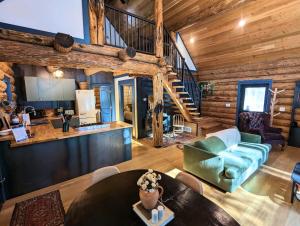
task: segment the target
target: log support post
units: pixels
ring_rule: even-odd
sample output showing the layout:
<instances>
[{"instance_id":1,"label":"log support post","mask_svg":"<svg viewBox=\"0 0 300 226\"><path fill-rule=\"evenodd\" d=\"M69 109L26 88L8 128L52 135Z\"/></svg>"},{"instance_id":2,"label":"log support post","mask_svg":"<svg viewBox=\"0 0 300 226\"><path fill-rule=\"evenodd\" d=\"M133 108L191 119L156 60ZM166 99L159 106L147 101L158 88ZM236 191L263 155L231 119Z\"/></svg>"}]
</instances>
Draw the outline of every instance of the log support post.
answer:
<instances>
[{"instance_id":1,"label":"log support post","mask_svg":"<svg viewBox=\"0 0 300 226\"><path fill-rule=\"evenodd\" d=\"M163 57L163 0L155 0L155 14L156 28L156 32L155 47L156 57L161 58Z\"/></svg>"},{"instance_id":2,"label":"log support post","mask_svg":"<svg viewBox=\"0 0 300 226\"><path fill-rule=\"evenodd\" d=\"M157 74L153 76L153 103L154 107L152 115L152 123L153 141L153 145L156 147L161 147L163 144L163 104L164 106L163 99L163 73L159 72Z\"/></svg>"},{"instance_id":3,"label":"log support post","mask_svg":"<svg viewBox=\"0 0 300 226\"><path fill-rule=\"evenodd\" d=\"M105 10L104 4L104 0L89 0L89 11L90 31L90 40L91 44L95 44L103 46L104 44L105 32L104 27L105 29L105 14L104 10Z\"/></svg>"}]
</instances>

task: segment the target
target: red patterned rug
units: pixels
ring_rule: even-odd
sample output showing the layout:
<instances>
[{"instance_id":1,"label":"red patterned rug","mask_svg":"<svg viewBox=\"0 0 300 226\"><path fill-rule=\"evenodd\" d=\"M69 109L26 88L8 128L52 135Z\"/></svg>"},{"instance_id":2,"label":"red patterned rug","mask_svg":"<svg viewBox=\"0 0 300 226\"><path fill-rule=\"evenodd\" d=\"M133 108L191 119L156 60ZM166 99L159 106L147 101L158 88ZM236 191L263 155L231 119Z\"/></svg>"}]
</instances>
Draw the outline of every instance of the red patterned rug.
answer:
<instances>
[{"instance_id":1,"label":"red patterned rug","mask_svg":"<svg viewBox=\"0 0 300 226\"><path fill-rule=\"evenodd\" d=\"M10 224L10 226L60 226L64 224L64 217L65 213L64 210L59 191L58 190L21 202L16 204Z\"/></svg>"}]
</instances>

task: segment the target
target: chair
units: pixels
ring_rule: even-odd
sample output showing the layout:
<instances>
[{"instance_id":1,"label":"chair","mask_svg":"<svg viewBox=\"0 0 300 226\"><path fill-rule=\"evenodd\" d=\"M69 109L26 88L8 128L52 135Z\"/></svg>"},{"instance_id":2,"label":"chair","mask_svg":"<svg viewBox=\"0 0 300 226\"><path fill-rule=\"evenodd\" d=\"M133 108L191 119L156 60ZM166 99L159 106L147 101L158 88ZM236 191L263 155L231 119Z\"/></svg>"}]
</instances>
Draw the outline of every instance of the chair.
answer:
<instances>
[{"instance_id":1,"label":"chair","mask_svg":"<svg viewBox=\"0 0 300 226\"><path fill-rule=\"evenodd\" d=\"M202 183L195 177L189 174L184 172L181 172L177 174L176 179L180 181L185 185L193 189L193 190L201 195L203 195L203 190Z\"/></svg>"},{"instance_id":2,"label":"chair","mask_svg":"<svg viewBox=\"0 0 300 226\"><path fill-rule=\"evenodd\" d=\"M256 112L242 112L239 116L239 128L241 132L256 134L260 135L262 138L262 143L267 143L273 145L271 146L277 145L281 145L282 149L285 147L285 140L283 136L281 134L282 130L283 129L279 128L270 127L270 115L266 113Z\"/></svg>"},{"instance_id":3,"label":"chair","mask_svg":"<svg viewBox=\"0 0 300 226\"><path fill-rule=\"evenodd\" d=\"M298 186L300 186L300 162L298 162L295 166L291 176L292 182L291 200L291 203L295 202L294 201L295 196L296 196L298 200L298 197L295 195L297 194Z\"/></svg>"},{"instance_id":4,"label":"chair","mask_svg":"<svg viewBox=\"0 0 300 226\"><path fill-rule=\"evenodd\" d=\"M175 137L176 134L180 134L184 132L184 119L182 115L178 114L177 114L173 116L173 136Z\"/></svg>"},{"instance_id":5,"label":"chair","mask_svg":"<svg viewBox=\"0 0 300 226\"><path fill-rule=\"evenodd\" d=\"M95 170L92 175L92 184L98 183L100 181L106 178L114 175L120 173L120 172L118 168L114 166L108 166L106 167L105 167Z\"/></svg>"}]
</instances>

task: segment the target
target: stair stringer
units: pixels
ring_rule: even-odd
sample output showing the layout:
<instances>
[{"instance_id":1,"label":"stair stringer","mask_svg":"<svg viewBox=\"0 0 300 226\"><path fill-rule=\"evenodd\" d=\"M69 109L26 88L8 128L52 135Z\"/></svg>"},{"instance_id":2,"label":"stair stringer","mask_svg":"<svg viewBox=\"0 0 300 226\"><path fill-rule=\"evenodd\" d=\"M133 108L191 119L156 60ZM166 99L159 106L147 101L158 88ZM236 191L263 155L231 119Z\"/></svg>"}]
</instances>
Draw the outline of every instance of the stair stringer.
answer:
<instances>
[{"instance_id":1,"label":"stair stringer","mask_svg":"<svg viewBox=\"0 0 300 226\"><path fill-rule=\"evenodd\" d=\"M163 81L163 85L165 89L168 93L171 98L176 105L179 110L185 119L186 121L191 122L193 121L191 116L190 115L188 110L186 110L186 108L182 101L181 100L177 95L176 92L173 91L172 86L166 77L167 76L164 76Z\"/></svg>"}]
</instances>

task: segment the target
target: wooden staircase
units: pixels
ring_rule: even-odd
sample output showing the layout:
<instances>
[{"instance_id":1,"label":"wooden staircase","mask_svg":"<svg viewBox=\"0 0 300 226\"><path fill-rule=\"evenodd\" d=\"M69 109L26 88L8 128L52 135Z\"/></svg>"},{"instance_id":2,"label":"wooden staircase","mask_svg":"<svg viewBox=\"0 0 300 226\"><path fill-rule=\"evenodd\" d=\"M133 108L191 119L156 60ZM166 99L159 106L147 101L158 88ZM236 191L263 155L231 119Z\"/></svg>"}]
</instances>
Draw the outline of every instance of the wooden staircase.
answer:
<instances>
[{"instance_id":1,"label":"wooden staircase","mask_svg":"<svg viewBox=\"0 0 300 226\"><path fill-rule=\"evenodd\" d=\"M221 124L217 122L214 118L201 116L200 112L199 112L197 107L190 96L188 92L186 92L185 87L182 82L177 76L177 73L173 72L173 68L171 65L167 65L167 73L163 79L163 83L165 90L168 94L172 101L168 100L168 106L174 114L182 114L186 121L190 122L197 123L198 127L202 129L202 134L206 135L205 134L217 131L221 129Z\"/></svg>"}]
</instances>

